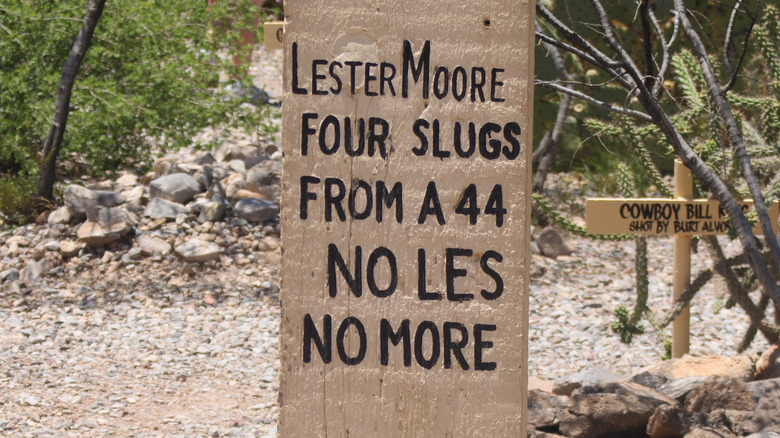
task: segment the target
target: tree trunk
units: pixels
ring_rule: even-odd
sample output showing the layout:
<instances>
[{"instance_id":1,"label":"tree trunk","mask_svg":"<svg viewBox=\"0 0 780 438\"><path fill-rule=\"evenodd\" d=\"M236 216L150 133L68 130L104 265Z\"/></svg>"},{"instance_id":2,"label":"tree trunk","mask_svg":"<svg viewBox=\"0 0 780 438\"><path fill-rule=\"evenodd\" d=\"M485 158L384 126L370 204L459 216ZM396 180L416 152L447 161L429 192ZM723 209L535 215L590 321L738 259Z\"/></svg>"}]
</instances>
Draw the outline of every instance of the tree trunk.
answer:
<instances>
[{"instance_id":1,"label":"tree trunk","mask_svg":"<svg viewBox=\"0 0 780 438\"><path fill-rule=\"evenodd\" d=\"M62 70L60 83L58 87L55 111L50 129L43 146L40 159L40 170L36 196L40 198L51 200L53 196L53 187L55 180L55 172L57 159L60 151L70 109L69 105L73 86L82 61L88 49L95 29L103 11L106 0L89 0L86 14L83 20L81 29L70 51Z\"/></svg>"}]
</instances>

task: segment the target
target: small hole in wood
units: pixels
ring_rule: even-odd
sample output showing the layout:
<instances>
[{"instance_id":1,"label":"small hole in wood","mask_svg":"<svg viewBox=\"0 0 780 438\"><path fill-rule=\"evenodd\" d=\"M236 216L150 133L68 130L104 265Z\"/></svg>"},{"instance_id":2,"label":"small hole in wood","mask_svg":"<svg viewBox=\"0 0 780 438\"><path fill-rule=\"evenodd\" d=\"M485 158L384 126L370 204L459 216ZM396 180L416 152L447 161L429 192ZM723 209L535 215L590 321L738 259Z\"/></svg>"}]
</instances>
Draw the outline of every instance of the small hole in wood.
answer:
<instances>
[{"instance_id":1,"label":"small hole in wood","mask_svg":"<svg viewBox=\"0 0 780 438\"><path fill-rule=\"evenodd\" d=\"M489 18L486 18L483 20L483 24L485 28L489 28L491 26L491 22Z\"/></svg>"}]
</instances>

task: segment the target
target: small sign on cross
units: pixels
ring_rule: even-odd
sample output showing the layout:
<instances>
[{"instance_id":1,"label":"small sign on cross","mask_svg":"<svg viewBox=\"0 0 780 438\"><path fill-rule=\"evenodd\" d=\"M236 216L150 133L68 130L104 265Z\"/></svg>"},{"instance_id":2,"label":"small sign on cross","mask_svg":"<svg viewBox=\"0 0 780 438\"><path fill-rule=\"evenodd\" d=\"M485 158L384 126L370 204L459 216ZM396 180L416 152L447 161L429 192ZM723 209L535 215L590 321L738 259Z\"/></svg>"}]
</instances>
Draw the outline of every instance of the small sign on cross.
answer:
<instances>
[{"instance_id":1,"label":"small sign on cross","mask_svg":"<svg viewBox=\"0 0 780 438\"><path fill-rule=\"evenodd\" d=\"M597 198L586 200L586 212L587 232L595 234L674 235L678 234L697 235L725 235L731 227L728 216L718 201L705 199L691 200L679 199L627 198ZM776 232L779 203L775 202L769 206L770 217L775 217L773 222ZM755 208L751 199L739 202L743 212L747 215ZM757 234L763 233L759 225L752 230Z\"/></svg>"}]
</instances>

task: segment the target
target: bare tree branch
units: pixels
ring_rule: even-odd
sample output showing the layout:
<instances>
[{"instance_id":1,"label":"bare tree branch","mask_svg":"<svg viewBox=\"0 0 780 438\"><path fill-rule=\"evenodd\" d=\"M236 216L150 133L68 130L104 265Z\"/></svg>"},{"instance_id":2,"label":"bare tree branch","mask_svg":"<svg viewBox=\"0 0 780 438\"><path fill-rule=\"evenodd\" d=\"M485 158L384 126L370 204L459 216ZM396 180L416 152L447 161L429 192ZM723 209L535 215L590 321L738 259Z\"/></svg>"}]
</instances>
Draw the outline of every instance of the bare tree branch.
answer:
<instances>
[{"instance_id":1,"label":"bare tree branch","mask_svg":"<svg viewBox=\"0 0 780 438\"><path fill-rule=\"evenodd\" d=\"M538 38L543 42L571 53L583 60L605 71L621 83L624 87L630 87L630 83L624 78L622 73L618 73L615 69L604 64L587 53L575 47L564 42L551 37L537 30L536 37Z\"/></svg>"},{"instance_id":2,"label":"bare tree branch","mask_svg":"<svg viewBox=\"0 0 780 438\"><path fill-rule=\"evenodd\" d=\"M769 343L775 343L780 339L778 329L764 322L764 314L755 304L743 289L736 274L732 268L728 263L722 249L715 236L705 236L705 240L710 248L710 252L713 258L715 271L726 280L727 289L730 295L748 315L751 321L751 325L760 331L765 336Z\"/></svg>"},{"instance_id":3,"label":"bare tree branch","mask_svg":"<svg viewBox=\"0 0 780 438\"><path fill-rule=\"evenodd\" d=\"M751 22L747 30L743 44L743 48L737 66L733 68L730 57L730 49L733 49L733 42L732 37L733 29L739 6L742 4L743 0L739 0L732 11L724 43L724 61L730 74L729 82L723 86L722 91L724 95L733 88L736 83L737 78L746 57L748 50L748 44L754 27L758 18L758 12L751 17ZM760 1L757 9L760 10Z\"/></svg>"},{"instance_id":4,"label":"bare tree branch","mask_svg":"<svg viewBox=\"0 0 780 438\"><path fill-rule=\"evenodd\" d=\"M647 8L647 12L648 16L657 36L658 36L660 44L662 56L662 62L659 68L658 75L658 80L653 89L654 94L656 98L660 97L659 93L660 93L666 73L670 64L670 48L667 44L664 32L659 23L656 16L651 8Z\"/></svg>"},{"instance_id":5,"label":"bare tree branch","mask_svg":"<svg viewBox=\"0 0 780 438\"><path fill-rule=\"evenodd\" d=\"M731 54L730 52L734 50L733 39L733 31L739 9L743 3L743 0L737 0L732 10L726 32L724 40L723 55L725 64L732 78L736 73L731 61Z\"/></svg>"},{"instance_id":6,"label":"bare tree branch","mask_svg":"<svg viewBox=\"0 0 780 438\"><path fill-rule=\"evenodd\" d=\"M566 115L570 106L571 96L564 93L562 97L555 123L553 129L545 134L536 150L532 153L532 167L535 171L543 155L544 156L549 155L549 150L555 147L560 138ZM556 45L542 41L543 46L547 52L559 77L568 84L573 82L574 77L570 74L566 68L561 54ZM536 26L537 35L542 33L541 27L537 21Z\"/></svg>"},{"instance_id":7,"label":"bare tree branch","mask_svg":"<svg viewBox=\"0 0 780 438\"><path fill-rule=\"evenodd\" d=\"M577 47L583 50L589 54L601 64L609 68L621 68L625 66L624 62L615 61L608 57L558 19L537 0L536 8L537 12L544 20L550 24Z\"/></svg>"},{"instance_id":8,"label":"bare tree branch","mask_svg":"<svg viewBox=\"0 0 780 438\"><path fill-rule=\"evenodd\" d=\"M673 31L672 35L669 39L667 46L667 50L670 50L673 44L679 35L680 23L679 17L674 9L669 10L674 16L674 20Z\"/></svg>"},{"instance_id":9,"label":"bare tree branch","mask_svg":"<svg viewBox=\"0 0 780 438\"><path fill-rule=\"evenodd\" d=\"M543 190L548 170L553 163L555 155L555 150L561 139L563 132L563 127L570 107L572 96L564 93L561 98L555 123L552 130L546 133L532 157L532 167L536 173L532 186L532 191L537 193Z\"/></svg>"},{"instance_id":10,"label":"bare tree branch","mask_svg":"<svg viewBox=\"0 0 780 438\"><path fill-rule=\"evenodd\" d=\"M688 19L684 5L683 0L675 0L675 5L681 20L682 28L688 38L701 68L710 93L722 120L725 125L734 151L734 155L741 168L743 176L749 188L767 245L770 250L773 267L776 271L780 260L780 244L774 232L768 212L764 196L747 153L746 147L732 110L714 75L704 45ZM778 308L780 310L780 288L767 268L764 272L757 272L759 279ZM733 213L724 205L732 221L741 223L744 216L740 208L735 208ZM746 251L748 245L756 246L754 242L747 242L753 234L746 232L740 238ZM757 258L756 263L765 263L757 248L746 255L750 258ZM748 227L747 218L742 226Z\"/></svg>"},{"instance_id":11,"label":"bare tree branch","mask_svg":"<svg viewBox=\"0 0 780 438\"><path fill-rule=\"evenodd\" d=\"M18 43L22 48L26 48L22 42L5 26L1 23L0 24L0 28L6 31L12 39Z\"/></svg>"},{"instance_id":12,"label":"bare tree branch","mask_svg":"<svg viewBox=\"0 0 780 438\"><path fill-rule=\"evenodd\" d=\"M650 89L654 89L654 83L658 83L658 80L654 78L655 72L655 61L653 55L651 29L652 24L649 12L649 0L641 0L639 9L641 25L642 25L643 45L645 68L645 86Z\"/></svg>"},{"instance_id":13,"label":"bare tree branch","mask_svg":"<svg viewBox=\"0 0 780 438\"><path fill-rule=\"evenodd\" d=\"M639 90L642 95L647 95L647 88L644 83L644 77L630 56L618 41L613 31L605 10L598 0L591 0L591 3L596 11L600 21L606 41L624 63L627 74L631 77L634 82L635 88Z\"/></svg>"},{"instance_id":14,"label":"bare tree branch","mask_svg":"<svg viewBox=\"0 0 780 438\"><path fill-rule=\"evenodd\" d=\"M586 94L558 84L554 82L548 81L536 80L534 85L536 85L555 90L572 96L598 107L615 113L632 117L644 122L653 122L653 120L648 114L622 107L616 106L606 102L600 101Z\"/></svg>"},{"instance_id":15,"label":"bare tree branch","mask_svg":"<svg viewBox=\"0 0 780 438\"><path fill-rule=\"evenodd\" d=\"M569 110L572 98L570 94L564 93L561 97L555 122L552 130L547 132L532 155L532 169L535 174L533 181L532 188L532 192L539 192L543 190L548 170L552 166L555 155L555 150L562 136L564 124ZM542 42L552 61L558 75L562 79L568 82L572 81L573 77L567 70L560 52L555 45ZM542 29L537 21L536 26L537 33L541 33Z\"/></svg>"}]
</instances>

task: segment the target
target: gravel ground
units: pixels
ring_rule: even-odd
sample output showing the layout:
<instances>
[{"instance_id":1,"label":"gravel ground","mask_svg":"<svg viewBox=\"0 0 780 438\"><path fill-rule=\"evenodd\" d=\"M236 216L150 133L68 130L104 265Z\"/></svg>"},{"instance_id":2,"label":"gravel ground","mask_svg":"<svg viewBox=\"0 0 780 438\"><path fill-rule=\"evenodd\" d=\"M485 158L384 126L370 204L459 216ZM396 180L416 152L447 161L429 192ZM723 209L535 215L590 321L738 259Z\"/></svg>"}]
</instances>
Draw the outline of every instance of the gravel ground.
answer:
<instances>
[{"instance_id":1,"label":"gravel ground","mask_svg":"<svg viewBox=\"0 0 780 438\"><path fill-rule=\"evenodd\" d=\"M223 253L220 260L200 264L184 262L173 255L124 260L133 242L120 242L107 249L84 250L81 256L57 260L55 268L28 289L6 281L0 290L0 436L84 437L111 436L157 437L166 436L188 437L205 436L272 437L276 435L278 373L279 267L281 252L274 227L241 225L235 219L222 243ZM35 256L35 248L59 238L73 239L76 227L59 228L31 225L14 230L15 236L30 240L18 256L7 256L9 233L0 233L0 270L19 267ZM202 227L180 228L173 221L158 231L163 238L183 239L198 234ZM46 251L44 257L60 257L57 251Z\"/></svg>"},{"instance_id":2,"label":"gravel ground","mask_svg":"<svg viewBox=\"0 0 780 438\"><path fill-rule=\"evenodd\" d=\"M581 369L598 365L609 368L618 373L627 374L660 360L665 350L661 336L654 332L646 320L642 322L648 333L636 337L630 346L621 343L619 337L610 331L615 311L621 304L632 310L636 299L634 275L634 243L595 242L570 238L566 240L574 251L572 256L552 260L535 257L535 266L543 266L548 272L542 277L532 279L530 302L529 374L547 380L552 380ZM690 329L690 353L696 356L733 355L749 325L748 317L737 308L719 310L717 303L724 297L725 287L717 278L699 292L692 302ZM670 307L672 291L672 238L653 238L648 241L650 290L648 304L657 316L663 316ZM693 275L710 266L706 251L692 258ZM767 346L760 334L746 354L758 356ZM664 334L671 337L671 327L667 327Z\"/></svg>"},{"instance_id":3,"label":"gravel ground","mask_svg":"<svg viewBox=\"0 0 780 438\"><path fill-rule=\"evenodd\" d=\"M278 267L281 254L278 249L264 252L251 250L203 265L189 265L169 257L118 268L104 252L72 259L26 295L20 296L4 287L0 292L0 434L7 436L85 437L98 436L173 437L216 436L269 437L276 436L278 373ZM618 305L632 306L635 297L633 277L634 243L596 242L567 236L573 255L552 260L534 254L530 298L529 375L553 381L564 375L599 365L624 374L659 361L664 349L659 336L653 333L637 337L631 346L624 345L609 329ZM691 348L693 355L732 355L748 325L746 316L737 309L715 310L724 289L714 280L693 300ZM669 307L672 279L671 238L654 238L649 240L650 268L650 307L660 315ZM259 51L253 71L256 85L265 87L274 100L281 95L281 54ZM554 176L549 186L560 202L577 207L589 193L578 189L586 183L569 176ZM693 274L710 266L704 249L693 258ZM759 354L767 345L759 339L747 353ZM732 254L739 249L724 237L723 242ZM568 214L582 222L575 207Z\"/></svg>"},{"instance_id":4,"label":"gravel ground","mask_svg":"<svg viewBox=\"0 0 780 438\"><path fill-rule=\"evenodd\" d=\"M275 436L276 417L278 305L275 300L246 300L233 304L224 303L213 307L188 299L168 306L165 300L124 301L94 308L71 305L42 304L36 308L0 309L0 324L5 335L0 338L0 389L0 430L8 436L183 436Z\"/></svg>"},{"instance_id":5,"label":"gravel ground","mask_svg":"<svg viewBox=\"0 0 780 438\"><path fill-rule=\"evenodd\" d=\"M671 337L671 325L661 335L655 332L647 321L642 321L648 333L635 337L631 345L625 345L611 330L615 310L622 305L632 310L636 300L635 283L635 242L602 242L568 236L566 241L573 255L552 260L534 254L530 295L529 374L547 380L555 380L565 375L594 366L602 366L622 374L628 374L660 360L665 352L662 336ZM749 318L737 307L725 309L721 305L726 294L725 283L716 276L692 300L690 330L690 354L695 356L734 355L743 335L749 326ZM649 307L658 318L666 314L671 305L673 277L673 239L669 237L653 237L648 239ZM570 175L556 175L548 184L551 195L566 210L573 221L584 227L584 220L581 213L585 198L597 195L587 188L587 182ZM692 278L712 265L706 246L702 242L700 251L692 255L691 266ZM720 235L719 240L728 256L736 255L742 250L737 242ZM769 346L760 334L745 353L757 357Z\"/></svg>"}]
</instances>

